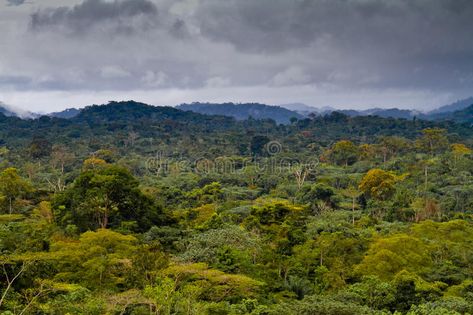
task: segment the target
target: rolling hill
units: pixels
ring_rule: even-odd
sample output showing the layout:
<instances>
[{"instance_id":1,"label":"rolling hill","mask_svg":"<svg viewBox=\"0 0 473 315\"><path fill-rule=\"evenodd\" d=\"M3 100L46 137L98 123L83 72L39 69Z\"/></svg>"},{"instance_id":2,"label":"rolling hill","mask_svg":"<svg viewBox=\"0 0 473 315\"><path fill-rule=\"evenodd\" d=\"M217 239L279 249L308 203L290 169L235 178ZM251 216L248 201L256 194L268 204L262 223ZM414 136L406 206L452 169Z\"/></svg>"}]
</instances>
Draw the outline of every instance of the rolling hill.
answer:
<instances>
[{"instance_id":1,"label":"rolling hill","mask_svg":"<svg viewBox=\"0 0 473 315\"><path fill-rule=\"evenodd\" d=\"M212 103L192 103L190 104L182 104L176 107L177 109L210 115L221 115L233 117L238 120L245 120L249 118L258 119L272 119L278 123L285 124L289 123L292 117L300 119L304 117L304 116L298 113L279 106L272 106L256 103L237 104L231 103L216 104Z\"/></svg>"}]
</instances>

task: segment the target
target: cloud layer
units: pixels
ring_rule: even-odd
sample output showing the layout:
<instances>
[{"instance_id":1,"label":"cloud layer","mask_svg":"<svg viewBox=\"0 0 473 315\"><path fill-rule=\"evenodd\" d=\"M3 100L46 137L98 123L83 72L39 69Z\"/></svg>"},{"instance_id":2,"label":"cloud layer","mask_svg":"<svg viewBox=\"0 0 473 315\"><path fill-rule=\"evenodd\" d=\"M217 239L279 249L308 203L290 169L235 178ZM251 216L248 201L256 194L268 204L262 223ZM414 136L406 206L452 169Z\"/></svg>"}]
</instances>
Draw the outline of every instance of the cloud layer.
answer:
<instances>
[{"instance_id":1,"label":"cloud layer","mask_svg":"<svg viewBox=\"0 0 473 315\"><path fill-rule=\"evenodd\" d=\"M7 0L8 5L13 6L17 6L21 5L25 3L25 0Z\"/></svg>"},{"instance_id":2,"label":"cloud layer","mask_svg":"<svg viewBox=\"0 0 473 315\"><path fill-rule=\"evenodd\" d=\"M360 106L360 96L370 94L371 105L389 106L394 100L385 100L386 95L396 95L391 91L399 91L399 107L427 106L473 94L473 42L470 37L473 26L473 2L469 0L176 0L86 0L82 1L32 0L8 0L0 11L0 27L6 30L5 40L0 45L0 97L13 99L21 93L44 93L63 92L78 95L89 92L114 94L140 91L146 98L160 91L173 94L176 102L191 94L211 99L226 92L235 92L233 100L239 101L255 89L276 94L278 89L292 90L290 94L313 105ZM256 99L278 102L272 95L253 95ZM334 105L330 92L347 98ZM410 101L405 95L430 95L423 100L414 96ZM326 102L319 95L326 95ZM153 103L163 103L158 99Z\"/></svg>"},{"instance_id":3,"label":"cloud layer","mask_svg":"<svg viewBox=\"0 0 473 315\"><path fill-rule=\"evenodd\" d=\"M155 4L147 0L128 0L114 1L110 2L101 0L85 0L83 3L70 7L49 8L38 11L31 15L31 28L34 30L45 31L57 28L74 33L96 32L95 26L102 26L107 24L115 26L117 28L110 28L109 31L116 32L131 32L137 30L145 30L144 25L135 25L141 22L149 22L149 26L153 26L158 19L158 11Z\"/></svg>"}]
</instances>

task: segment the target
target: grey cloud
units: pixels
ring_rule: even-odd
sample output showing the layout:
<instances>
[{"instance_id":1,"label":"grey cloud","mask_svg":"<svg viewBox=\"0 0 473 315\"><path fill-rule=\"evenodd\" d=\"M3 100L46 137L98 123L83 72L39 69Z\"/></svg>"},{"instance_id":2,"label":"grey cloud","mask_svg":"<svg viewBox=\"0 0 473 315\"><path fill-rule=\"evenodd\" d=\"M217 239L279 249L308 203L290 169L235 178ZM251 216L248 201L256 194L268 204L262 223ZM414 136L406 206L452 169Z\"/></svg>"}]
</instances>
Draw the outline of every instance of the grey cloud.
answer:
<instances>
[{"instance_id":1,"label":"grey cloud","mask_svg":"<svg viewBox=\"0 0 473 315\"><path fill-rule=\"evenodd\" d=\"M382 88L389 87L449 88L459 85L467 88L473 74L473 42L470 37L473 26L473 1L467 0L263 0L256 1L247 0L201 0L194 13L186 22L195 25L203 36L217 42L231 44L236 50L246 54L258 54L266 56L280 55L290 51L299 51L300 59L291 60L272 70L274 77L269 82L281 81L281 74L290 67L304 67L312 79L312 83L330 82L335 84L368 85ZM343 78L332 74L347 73Z\"/></svg>"},{"instance_id":2,"label":"grey cloud","mask_svg":"<svg viewBox=\"0 0 473 315\"><path fill-rule=\"evenodd\" d=\"M23 34L7 36L0 58L0 89L6 86L24 90L64 90L121 91L167 89L197 89L209 87L266 87L286 89L306 87L341 91L372 90L436 91L440 93L469 92L473 84L473 42L470 37L473 26L473 1L469 0L161 0L87 0L70 7L48 7L47 0L33 15L22 7L31 27Z\"/></svg>"},{"instance_id":3,"label":"grey cloud","mask_svg":"<svg viewBox=\"0 0 473 315\"><path fill-rule=\"evenodd\" d=\"M212 38L233 43L238 49L272 51L310 45L320 37L328 37L336 41L345 41L355 47L368 44L378 45L403 44L438 44L439 42L466 39L473 26L473 2L468 0L352 0L261 0L257 1L247 0L203 0L196 13L198 23L203 33ZM456 36L437 39L435 35L445 35L445 33ZM429 35L429 40L418 41L424 35Z\"/></svg>"},{"instance_id":4,"label":"grey cloud","mask_svg":"<svg viewBox=\"0 0 473 315\"><path fill-rule=\"evenodd\" d=\"M10 88L21 89L26 89L30 87L31 87L31 79L25 76L11 75L1 75L0 73L0 87Z\"/></svg>"},{"instance_id":5,"label":"grey cloud","mask_svg":"<svg viewBox=\"0 0 473 315\"><path fill-rule=\"evenodd\" d=\"M60 27L72 32L81 32L90 31L92 27L98 25L106 23L112 23L116 27L112 30L132 30L137 26L145 26L150 24L154 24L157 20L158 10L155 4L148 0L116 0L112 1L98 0L84 0L86 1L72 7L64 7L44 9L36 12L31 15L31 25L32 29L37 30L53 27ZM142 19L136 22L135 18ZM146 22L144 24L139 22Z\"/></svg>"},{"instance_id":6,"label":"grey cloud","mask_svg":"<svg viewBox=\"0 0 473 315\"><path fill-rule=\"evenodd\" d=\"M8 5L13 6L19 6L25 3L27 1L25 0L7 0Z\"/></svg>"}]
</instances>

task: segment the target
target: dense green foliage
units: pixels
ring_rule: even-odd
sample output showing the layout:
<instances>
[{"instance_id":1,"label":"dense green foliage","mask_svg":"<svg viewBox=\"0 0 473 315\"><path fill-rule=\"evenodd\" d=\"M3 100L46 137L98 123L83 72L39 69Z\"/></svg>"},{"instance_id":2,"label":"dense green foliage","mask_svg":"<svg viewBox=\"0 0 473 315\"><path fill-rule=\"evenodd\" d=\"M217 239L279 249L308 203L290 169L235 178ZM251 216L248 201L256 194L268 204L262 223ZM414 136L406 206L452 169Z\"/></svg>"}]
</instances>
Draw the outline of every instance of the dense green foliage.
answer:
<instances>
[{"instance_id":1,"label":"dense green foliage","mask_svg":"<svg viewBox=\"0 0 473 315\"><path fill-rule=\"evenodd\" d=\"M26 120L0 115L0 314L335 314L473 314L473 181L472 128L468 125L417 120L400 120L375 117L349 117L339 113L293 121L290 125L279 125L273 120L237 120L221 116L210 116L130 102L88 107L72 119L47 118Z\"/></svg>"}]
</instances>

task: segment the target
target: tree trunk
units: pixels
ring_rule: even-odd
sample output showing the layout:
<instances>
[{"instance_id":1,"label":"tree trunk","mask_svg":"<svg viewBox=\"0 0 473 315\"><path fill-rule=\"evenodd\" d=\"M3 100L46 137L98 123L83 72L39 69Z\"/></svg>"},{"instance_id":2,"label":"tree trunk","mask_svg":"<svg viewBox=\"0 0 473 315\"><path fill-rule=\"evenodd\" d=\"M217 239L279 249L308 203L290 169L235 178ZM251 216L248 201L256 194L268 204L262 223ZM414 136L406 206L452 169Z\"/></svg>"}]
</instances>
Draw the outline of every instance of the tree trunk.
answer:
<instances>
[{"instance_id":1,"label":"tree trunk","mask_svg":"<svg viewBox=\"0 0 473 315\"><path fill-rule=\"evenodd\" d=\"M352 224L354 227L355 223L355 197L352 197Z\"/></svg>"},{"instance_id":2,"label":"tree trunk","mask_svg":"<svg viewBox=\"0 0 473 315\"><path fill-rule=\"evenodd\" d=\"M0 298L0 308L4 301L5 301L5 297L6 297L13 284L17 278L21 276L29 264L25 262L23 262L21 267L19 271L10 279L6 270L5 265L6 264L2 264L3 273L4 273L7 283L7 285L3 292L2 296Z\"/></svg>"},{"instance_id":3,"label":"tree trunk","mask_svg":"<svg viewBox=\"0 0 473 315\"><path fill-rule=\"evenodd\" d=\"M101 225L101 228L105 229L107 227L108 223L108 211L106 208L105 211L103 214L103 219L100 225Z\"/></svg>"},{"instance_id":4,"label":"tree trunk","mask_svg":"<svg viewBox=\"0 0 473 315\"><path fill-rule=\"evenodd\" d=\"M424 187L425 199L427 199L427 194L428 178L428 166L426 165L424 170L425 180Z\"/></svg>"}]
</instances>

